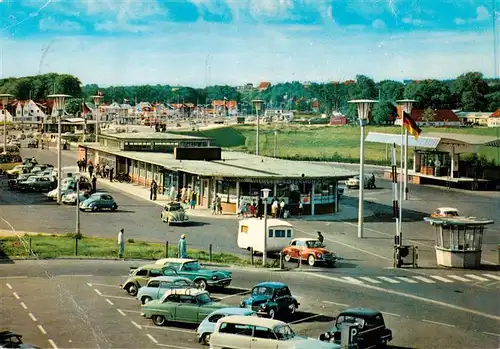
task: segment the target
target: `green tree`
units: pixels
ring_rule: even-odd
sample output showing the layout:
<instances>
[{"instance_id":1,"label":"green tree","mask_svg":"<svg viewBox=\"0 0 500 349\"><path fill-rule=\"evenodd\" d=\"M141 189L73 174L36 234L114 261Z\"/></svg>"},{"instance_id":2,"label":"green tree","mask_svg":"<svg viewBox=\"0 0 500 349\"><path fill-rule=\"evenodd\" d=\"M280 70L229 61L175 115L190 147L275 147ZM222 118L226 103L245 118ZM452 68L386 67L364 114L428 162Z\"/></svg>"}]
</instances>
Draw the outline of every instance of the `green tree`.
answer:
<instances>
[{"instance_id":1,"label":"green tree","mask_svg":"<svg viewBox=\"0 0 500 349\"><path fill-rule=\"evenodd\" d=\"M415 81L405 86L404 98L414 99L417 101L415 107L419 109L433 108L434 109L448 109L453 108L454 104L452 95L448 86L439 80L429 79L430 80Z\"/></svg>"},{"instance_id":2,"label":"green tree","mask_svg":"<svg viewBox=\"0 0 500 349\"><path fill-rule=\"evenodd\" d=\"M488 110L491 111L495 111L498 109L500 109L500 91L492 93L491 93L486 96L486 97L488 104Z\"/></svg>"},{"instance_id":3,"label":"green tree","mask_svg":"<svg viewBox=\"0 0 500 349\"><path fill-rule=\"evenodd\" d=\"M240 102L240 95L236 89L236 88L226 85L223 86L219 85L209 86L206 89L206 99L209 103L215 100L223 100L225 97L228 100L234 100ZM200 94L198 91L197 95L200 96Z\"/></svg>"},{"instance_id":4,"label":"green tree","mask_svg":"<svg viewBox=\"0 0 500 349\"><path fill-rule=\"evenodd\" d=\"M82 107L83 99L81 98L71 98L66 101L65 106L65 111L69 114L76 116L80 114L82 111Z\"/></svg>"},{"instance_id":5,"label":"green tree","mask_svg":"<svg viewBox=\"0 0 500 349\"><path fill-rule=\"evenodd\" d=\"M378 87L380 92L379 95L380 100L395 102L398 100L403 99L405 86L403 83L397 81L389 80L383 80L378 83Z\"/></svg>"},{"instance_id":6,"label":"green tree","mask_svg":"<svg viewBox=\"0 0 500 349\"><path fill-rule=\"evenodd\" d=\"M479 72L468 72L458 77L453 84L453 92L457 95L458 105L463 111L482 111L486 110L488 103L486 96L489 92L489 88L487 83L483 78L483 74Z\"/></svg>"},{"instance_id":7,"label":"green tree","mask_svg":"<svg viewBox=\"0 0 500 349\"><path fill-rule=\"evenodd\" d=\"M397 109L395 105L391 102L387 101L380 101L373 106L372 115L372 119L371 121L376 124L386 124L390 116L396 116L397 114Z\"/></svg>"}]
</instances>

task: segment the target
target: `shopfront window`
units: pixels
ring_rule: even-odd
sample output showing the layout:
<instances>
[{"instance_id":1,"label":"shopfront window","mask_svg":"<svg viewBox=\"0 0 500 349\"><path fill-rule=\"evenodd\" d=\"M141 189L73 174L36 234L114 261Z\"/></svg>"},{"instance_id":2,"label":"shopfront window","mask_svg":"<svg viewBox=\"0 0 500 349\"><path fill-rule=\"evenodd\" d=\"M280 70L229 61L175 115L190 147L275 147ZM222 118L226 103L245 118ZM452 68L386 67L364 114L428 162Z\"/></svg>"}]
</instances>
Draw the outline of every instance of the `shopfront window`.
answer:
<instances>
[{"instance_id":1,"label":"shopfront window","mask_svg":"<svg viewBox=\"0 0 500 349\"><path fill-rule=\"evenodd\" d=\"M221 197L222 202L231 203L237 203L238 198L237 197L236 186L236 182L222 181L217 181L216 184L216 191L218 196Z\"/></svg>"}]
</instances>

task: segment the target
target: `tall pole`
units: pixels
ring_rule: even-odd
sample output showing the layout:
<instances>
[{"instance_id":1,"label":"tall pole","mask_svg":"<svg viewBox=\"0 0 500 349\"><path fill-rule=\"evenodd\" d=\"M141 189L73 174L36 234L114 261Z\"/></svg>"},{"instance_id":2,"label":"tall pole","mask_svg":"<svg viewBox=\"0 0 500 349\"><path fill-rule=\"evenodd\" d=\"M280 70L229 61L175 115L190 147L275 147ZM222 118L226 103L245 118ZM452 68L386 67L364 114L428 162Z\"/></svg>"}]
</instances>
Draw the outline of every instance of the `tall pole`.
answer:
<instances>
[{"instance_id":1,"label":"tall pole","mask_svg":"<svg viewBox=\"0 0 500 349\"><path fill-rule=\"evenodd\" d=\"M4 135L3 144L3 152L7 153L7 123L6 121L7 117L7 113L5 104L2 103L3 111L2 109L4 119L3 122L3 131Z\"/></svg>"},{"instance_id":2,"label":"tall pole","mask_svg":"<svg viewBox=\"0 0 500 349\"><path fill-rule=\"evenodd\" d=\"M264 238L263 257L262 262L263 260L263 266L265 266L267 261L267 241L268 237L267 226L267 197L264 197L263 203L264 205Z\"/></svg>"},{"instance_id":3,"label":"tall pole","mask_svg":"<svg viewBox=\"0 0 500 349\"><path fill-rule=\"evenodd\" d=\"M398 200L398 196L397 167L396 144L394 143L392 148L391 159L392 181L393 203L393 217L395 218L396 226L396 232L395 236L399 236L399 227L400 221L399 223Z\"/></svg>"},{"instance_id":4,"label":"tall pole","mask_svg":"<svg viewBox=\"0 0 500 349\"><path fill-rule=\"evenodd\" d=\"M99 117L100 119L99 110L99 100L97 99L94 104L95 104L96 108L96 116L95 125L96 143L100 142L99 141L99 134L100 130Z\"/></svg>"},{"instance_id":5,"label":"tall pole","mask_svg":"<svg viewBox=\"0 0 500 349\"><path fill-rule=\"evenodd\" d=\"M61 121L62 115L63 110L58 110L58 150L57 154L58 172L57 179L58 177L57 185L58 183L57 190L57 201L60 205L61 201L61 196L62 182L61 184L62 176L62 144L61 140L62 134L62 125Z\"/></svg>"},{"instance_id":6,"label":"tall pole","mask_svg":"<svg viewBox=\"0 0 500 349\"><path fill-rule=\"evenodd\" d=\"M277 153L278 141L277 143L278 139L278 133L276 130L274 133L275 138L274 136L274 157L277 157Z\"/></svg>"},{"instance_id":7,"label":"tall pole","mask_svg":"<svg viewBox=\"0 0 500 349\"><path fill-rule=\"evenodd\" d=\"M80 181L80 174L77 175L76 193L77 197L76 198L76 221L75 232L77 236L76 238L78 239L78 236L80 232L80 209L79 211L80 201L79 197L80 193L79 187Z\"/></svg>"},{"instance_id":8,"label":"tall pole","mask_svg":"<svg viewBox=\"0 0 500 349\"><path fill-rule=\"evenodd\" d=\"M408 132L405 128L404 145L404 188L403 190L404 200L408 200Z\"/></svg>"},{"instance_id":9,"label":"tall pole","mask_svg":"<svg viewBox=\"0 0 500 349\"><path fill-rule=\"evenodd\" d=\"M403 216L402 212L403 203L402 205L403 199L403 188L404 186L402 182L403 178L404 164L404 129L403 116L401 119L401 124L400 157L400 167L399 178L400 182L399 191L399 245L403 244L402 243L402 222Z\"/></svg>"},{"instance_id":10,"label":"tall pole","mask_svg":"<svg viewBox=\"0 0 500 349\"><path fill-rule=\"evenodd\" d=\"M259 155L260 153L260 124L259 113L259 109L257 106L256 111L257 122L256 139L256 155Z\"/></svg>"},{"instance_id":11,"label":"tall pole","mask_svg":"<svg viewBox=\"0 0 500 349\"><path fill-rule=\"evenodd\" d=\"M360 130L361 128L360 137L360 167L359 190L359 199L358 220L358 238L363 238L364 213L364 144L365 128L366 120L360 118Z\"/></svg>"}]
</instances>

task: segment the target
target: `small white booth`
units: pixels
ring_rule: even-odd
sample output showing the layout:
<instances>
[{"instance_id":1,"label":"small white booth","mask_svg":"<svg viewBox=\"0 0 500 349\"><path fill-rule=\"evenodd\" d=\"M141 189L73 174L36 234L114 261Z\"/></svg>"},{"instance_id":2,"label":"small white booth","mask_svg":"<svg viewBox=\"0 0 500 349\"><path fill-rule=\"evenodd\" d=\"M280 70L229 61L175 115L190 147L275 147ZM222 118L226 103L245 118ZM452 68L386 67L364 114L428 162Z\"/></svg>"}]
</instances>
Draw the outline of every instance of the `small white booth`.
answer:
<instances>
[{"instance_id":1,"label":"small white booth","mask_svg":"<svg viewBox=\"0 0 500 349\"><path fill-rule=\"evenodd\" d=\"M267 253L279 252L284 248L288 246L290 240L294 238L294 228L292 224L282 219L267 218L267 234L264 232L265 228L265 219L251 218L247 219L239 220L238 236L237 243L239 248L250 250L252 247L254 252L264 252L264 236L267 240Z\"/></svg>"},{"instance_id":2,"label":"small white booth","mask_svg":"<svg viewBox=\"0 0 500 349\"><path fill-rule=\"evenodd\" d=\"M427 217L423 219L436 228L436 245L435 245L437 264L441 266L456 268L475 269L481 265L482 243L485 226L494 223L493 220L482 219L474 217L458 217Z\"/></svg>"}]
</instances>

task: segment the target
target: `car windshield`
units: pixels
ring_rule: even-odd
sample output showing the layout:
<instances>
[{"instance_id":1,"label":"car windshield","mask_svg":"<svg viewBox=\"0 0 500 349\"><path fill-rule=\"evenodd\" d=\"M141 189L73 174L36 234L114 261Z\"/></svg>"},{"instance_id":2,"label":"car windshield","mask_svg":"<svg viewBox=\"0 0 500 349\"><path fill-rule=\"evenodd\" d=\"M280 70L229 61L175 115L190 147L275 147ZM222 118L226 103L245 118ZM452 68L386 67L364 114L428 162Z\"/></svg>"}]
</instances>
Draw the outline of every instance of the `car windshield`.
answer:
<instances>
[{"instance_id":1,"label":"car windshield","mask_svg":"<svg viewBox=\"0 0 500 349\"><path fill-rule=\"evenodd\" d=\"M283 325L275 328L275 333L279 341L280 340L287 340L291 339L295 337L295 334L291 328L287 325Z\"/></svg>"},{"instance_id":2,"label":"car windshield","mask_svg":"<svg viewBox=\"0 0 500 349\"><path fill-rule=\"evenodd\" d=\"M36 182L37 178L33 177L31 177L27 179L27 182L33 183L31 182Z\"/></svg>"},{"instance_id":3,"label":"car windshield","mask_svg":"<svg viewBox=\"0 0 500 349\"><path fill-rule=\"evenodd\" d=\"M252 291L252 295L261 295L270 297L273 296L275 290L269 287L259 286L256 287L254 287Z\"/></svg>"},{"instance_id":4,"label":"car windshield","mask_svg":"<svg viewBox=\"0 0 500 349\"><path fill-rule=\"evenodd\" d=\"M201 304L205 304L212 303L212 300L208 294L209 293L203 293L198 296L199 303Z\"/></svg>"},{"instance_id":5,"label":"car windshield","mask_svg":"<svg viewBox=\"0 0 500 349\"><path fill-rule=\"evenodd\" d=\"M337 318L336 325L339 328L341 328L343 323L356 324L358 324L360 328L364 327L366 322L364 318L354 316L346 315L342 315Z\"/></svg>"},{"instance_id":6,"label":"car windshield","mask_svg":"<svg viewBox=\"0 0 500 349\"><path fill-rule=\"evenodd\" d=\"M170 205L172 206L167 206L165 207L167 211L171 212L183 210L181 209L183 208L179 205Z\"/></svg>"},{"instance_id":7,"label":"car windshield","mask_svg":"<svg viewBox=\"0 0 500 349\"><path fill-rule=\"evenodd\" d=\"M445 211L444 214L450 216L459 216L459 215L457 211Z\"/></svg>"},{"instance_id":8,"label":"car windshield","mask_svg":"<svg viewBox=\"0 0 500 349\"><path fill-rule=\"evenodd\" d=\"M312 240L311 241L307 241L307 247L310 248L319 248L323 246L323 245L320 241L316 240L317 241Z\"/></svg>"},{"instance_id":9,"label":"car windshield","mask_svg":"<svg viewBox=\"0 0 500 349\"><path fill-rule=\"evenodd\" d=\"M193 271L200 270L201 268L201 266L199 262L198 261L194 261L192 262L188 262L183 265L182 270L185 271Z\"/></svg>"}]
</instances>

